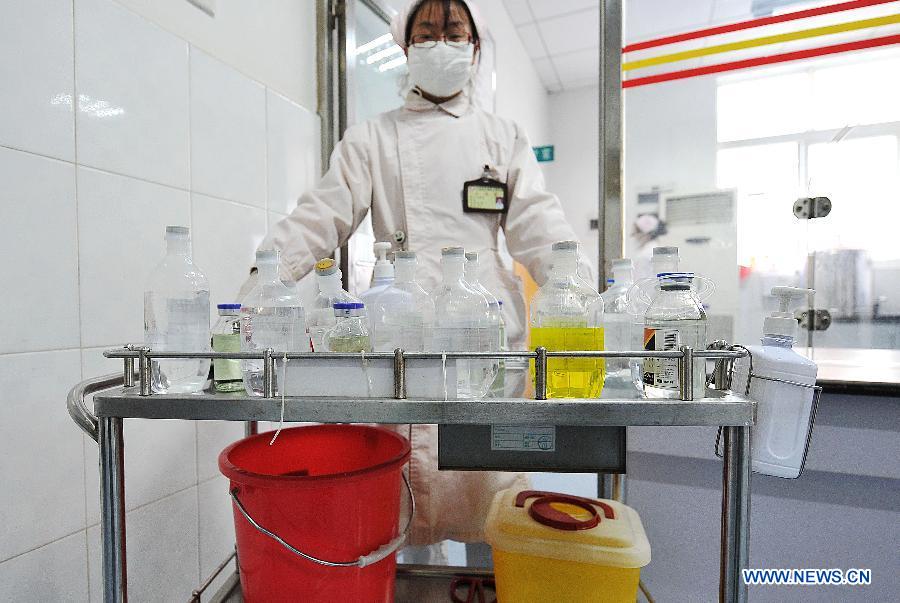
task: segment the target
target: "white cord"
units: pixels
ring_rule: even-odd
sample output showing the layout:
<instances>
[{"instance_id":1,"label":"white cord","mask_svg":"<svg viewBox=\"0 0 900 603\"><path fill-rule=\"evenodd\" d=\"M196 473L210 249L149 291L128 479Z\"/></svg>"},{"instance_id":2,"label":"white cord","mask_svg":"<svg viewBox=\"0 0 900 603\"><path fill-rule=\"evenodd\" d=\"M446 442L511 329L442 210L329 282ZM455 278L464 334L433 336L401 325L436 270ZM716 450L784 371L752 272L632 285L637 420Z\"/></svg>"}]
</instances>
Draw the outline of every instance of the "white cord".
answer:
<instances>
[{"instance_id":1,"label":"white cord","mask_svg":"<svg viewBox=\"0 0 900 603\"><path fill-rule=\"evenodd\" d=\"M279 426L269 444L270 446L273 445L283 429L285 408L286 382L286 368L288 361L287 352L285 352L283 360L281 386L281 400L280 419Z\"/></svg>"},{"instance_id":2,"label":"white cord","mask_svg":"<svg viewBox=\"0 0 900 603\"><path fill-rule=\"evenodd\" d=\"M443 388L443 393L444 401L448 401L447 371L447 358L446 353L442 353L442 366Z\"/></svg>"},{"instance_id":3,"label":"white cord","mask_svg":"<svg viewBox=\"0 0 900 603\"><path fill-rule=\"evenodd\" d=\"M373 384L371 376L368 369L368 360L365 354L365 350L361 350L361 357L362 367L367 383L367 396L372 399L373 395L372 392L373 390Z\"/></svg>"}]
</instances>

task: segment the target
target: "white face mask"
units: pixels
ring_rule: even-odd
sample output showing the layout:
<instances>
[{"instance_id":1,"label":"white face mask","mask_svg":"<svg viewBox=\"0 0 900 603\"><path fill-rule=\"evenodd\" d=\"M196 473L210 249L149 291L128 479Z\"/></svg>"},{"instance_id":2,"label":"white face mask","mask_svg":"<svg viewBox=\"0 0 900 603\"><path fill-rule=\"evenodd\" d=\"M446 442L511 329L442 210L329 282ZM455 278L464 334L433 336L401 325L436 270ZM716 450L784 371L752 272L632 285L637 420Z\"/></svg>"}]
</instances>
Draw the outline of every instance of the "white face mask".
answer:
<instances>
[{"instance_id":1,"label":"white face mask","mask_svg":"<svg viewBox=\"0 0 900 603\"><path fill-rule=\"evenodd\" d=\"M433 48L421 48L411 45L408 50L408 68L411 82L423 91L437 97L450 97L464 89L471 79L474 72L473 58L474 54L474 43L454 47L441 40Z\"/></svg>"}]
</instances>

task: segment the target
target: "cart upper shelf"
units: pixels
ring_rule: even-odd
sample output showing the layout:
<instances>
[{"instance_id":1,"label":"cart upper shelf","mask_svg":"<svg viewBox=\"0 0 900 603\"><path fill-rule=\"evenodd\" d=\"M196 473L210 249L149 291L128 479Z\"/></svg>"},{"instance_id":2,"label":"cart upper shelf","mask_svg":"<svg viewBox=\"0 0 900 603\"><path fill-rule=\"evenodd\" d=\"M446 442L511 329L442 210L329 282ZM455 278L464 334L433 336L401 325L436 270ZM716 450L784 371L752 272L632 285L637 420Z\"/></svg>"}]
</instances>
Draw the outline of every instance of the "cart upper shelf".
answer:
<instances>
[{"instance_id":1,"label":"cart upper shelf","mask_svg":"<svg viewBox=\"0 0 900 603\"><path fill-rule=\"evenodd\" d=\"M692 401L628 399L551 399L421 400L284 397L284 420L291 422L311 422L334 423L348 422L400 424L524 424L612 426L751 426L754 418L754 403L739 394L710 391L715 396ZM281 398L248 397L244 394L140 395L137 387L119 388L96 394L93 410L98 417L161 419L251 421L278 421L281 413Z\"/></svg>"}]
</instances>

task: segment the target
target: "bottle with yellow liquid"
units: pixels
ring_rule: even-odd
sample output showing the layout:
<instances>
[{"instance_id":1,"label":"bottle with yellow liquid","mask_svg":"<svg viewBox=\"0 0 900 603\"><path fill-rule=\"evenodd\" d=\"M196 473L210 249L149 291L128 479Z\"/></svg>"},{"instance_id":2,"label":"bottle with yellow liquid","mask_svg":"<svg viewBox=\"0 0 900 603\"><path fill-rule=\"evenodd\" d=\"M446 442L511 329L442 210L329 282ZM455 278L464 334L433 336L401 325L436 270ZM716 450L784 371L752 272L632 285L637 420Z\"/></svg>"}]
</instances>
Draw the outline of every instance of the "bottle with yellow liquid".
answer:
<instances>
[{"instance_id":1,"label":"bottle with yellow liquid","mask_svg":"<svg viewBox=\"0 0 900 603\"><path fill-rule=\"evenodd\" d=\"M552 267L549 279L538 291L532 303L531 316L531 348L544 347L549 351L584 350L604 350L603 302L599 294L584 280L577 275L577 261L578 243L574 241L562 241L552 245ZM598 398L602 391L605 375L605 360L598 358L550 358L548 362L547 391L549 398ZM531 363L533 377L535 363Z\"/></svg>"}]
</instances>

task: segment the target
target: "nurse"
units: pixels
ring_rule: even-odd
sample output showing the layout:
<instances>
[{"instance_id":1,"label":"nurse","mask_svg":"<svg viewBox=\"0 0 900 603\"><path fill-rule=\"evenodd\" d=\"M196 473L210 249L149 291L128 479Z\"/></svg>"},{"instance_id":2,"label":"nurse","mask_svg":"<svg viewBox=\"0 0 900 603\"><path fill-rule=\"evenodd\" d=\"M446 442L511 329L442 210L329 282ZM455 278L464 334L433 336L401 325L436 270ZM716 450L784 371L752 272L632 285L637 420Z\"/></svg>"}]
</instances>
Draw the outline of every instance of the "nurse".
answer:
<instances>
[{"instance_id":1,"label":"nurse","mask_svg":"<svg viewBox=\"0 0 900 603\"><path fill-rule=\"evenodd\" d=\"M539 284L547 278L550 245L556 241L577 239L556 196L547 192L528 137L518 124L480 109L471 102L480 49L479 33L485 30L476 8L463 0L419 0L410 4L392 23L392 35L408 56L409 84L402 107L348 128L332 155L329 170L315 189L304 194L291 214L276 225L263 247L281 249L285 280L299 280L312 270L317 259L328 256L346 242L369 212L377 241L392 241L396 250L416 250L420 262L419 281L426 290L433 290L441 280L440 255L444 246L463 245L467 251L478 251L483 269L480 281L502 300L511 348L525 348L525 311L521 283L499 250L505 245L512 257L525 266ZM511 486L526 487L525 477L506 473L437 471L437 426L414 426L408 431L413 451L409 470L418 505L410 543L425 546L448 538L468 543L482 541L482 524L495 491Z\"/></svg>"}]
</instances>

